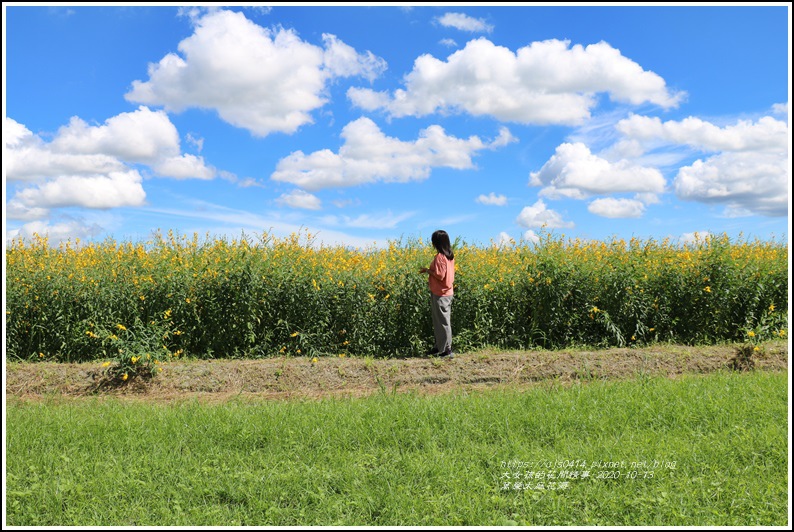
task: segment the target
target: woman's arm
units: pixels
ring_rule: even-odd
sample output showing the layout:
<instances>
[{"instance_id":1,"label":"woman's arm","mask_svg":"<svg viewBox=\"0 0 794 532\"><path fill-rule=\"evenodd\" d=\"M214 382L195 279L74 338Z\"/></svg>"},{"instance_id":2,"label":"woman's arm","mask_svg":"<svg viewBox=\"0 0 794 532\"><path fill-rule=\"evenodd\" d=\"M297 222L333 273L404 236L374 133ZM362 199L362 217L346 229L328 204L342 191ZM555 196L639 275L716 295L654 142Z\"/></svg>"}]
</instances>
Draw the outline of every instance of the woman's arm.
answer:
<instances>
[{"instance_id":1,"label":"woman's arm","mask_svg":"<svg viewBox=\"0 0 794 532\"><path fill-rule=\"evenodd\" d=\"M440 254L437 254L433 261L428 269L428 273L440 281L443 281L446 275L447 267L446 260L442 259Z\"/></svg>"}]
</instances>

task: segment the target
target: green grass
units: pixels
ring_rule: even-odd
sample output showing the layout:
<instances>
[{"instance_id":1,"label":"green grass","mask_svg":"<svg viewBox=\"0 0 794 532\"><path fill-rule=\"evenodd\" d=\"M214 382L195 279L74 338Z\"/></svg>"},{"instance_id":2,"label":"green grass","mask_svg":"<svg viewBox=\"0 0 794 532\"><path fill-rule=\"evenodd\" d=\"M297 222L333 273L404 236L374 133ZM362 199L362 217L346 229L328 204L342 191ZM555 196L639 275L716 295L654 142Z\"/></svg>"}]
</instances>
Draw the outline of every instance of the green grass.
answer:
<instances>
[{"instance_id":1,"label":"green grass","mask_svg":"<svg viewBox=\"0 0 794 532\"><path fill-rule=\"evenodd\" d=\"M620 382L597 381L565 387L550 381L528 390L504 389L433 396L384 393L370 398L303 401L150 404L109 399L10 402L7 406L7 526L123 526L424 525L657 525L787 525L788 499L787 375L782 372L719 373L675 379L643 378ZM570 470L590 470L590 479L569 479L569 485L543 489L505 489L506 475L552 471L557 475ZM608 468L592 465L594 461L625 462L624 467ZM611 470L621 470L621 479L595 479ZM580 467L553 463L567 460L588 462ZM638 478L626 478L635 469Z\"/></svg>"}]
</instances>

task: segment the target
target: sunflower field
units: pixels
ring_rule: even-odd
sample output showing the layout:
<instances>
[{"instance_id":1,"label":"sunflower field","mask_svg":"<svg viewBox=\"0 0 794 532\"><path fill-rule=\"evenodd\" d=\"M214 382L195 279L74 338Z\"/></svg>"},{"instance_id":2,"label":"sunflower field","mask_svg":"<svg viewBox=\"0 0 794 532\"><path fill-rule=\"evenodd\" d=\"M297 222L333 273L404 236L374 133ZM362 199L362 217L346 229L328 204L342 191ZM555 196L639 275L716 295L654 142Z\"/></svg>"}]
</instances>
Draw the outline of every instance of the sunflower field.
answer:
<instances>
[{"instance_id":1,"label":"sunflower field","mask_svg":"<svg viewBox=\"0 0 794 532\"><path fill-rule=\"evenodd\" d=\"M430 243L421 239L391 242L388 246L363 249L318 245L308 232L280 238L265 233L233 239L178 235L171 231L141 243L106 241L95 243L67 242L55 247L44 238L11 241L6 252L6 357L15 360L89 361L113 358L138 368L185 356L197 358L348 355L386 357L422 356L433 338L426 276L418 273L435 255ZM655 240L582 241L544 233L539 242L481 246L455 241L456 282L452 311L454 348L460 352L488 346L503 349L630 346L661 342L700 344L785 338L788 333L788 243L707 236L687 245Z\"/></svg>"}]
</instances>

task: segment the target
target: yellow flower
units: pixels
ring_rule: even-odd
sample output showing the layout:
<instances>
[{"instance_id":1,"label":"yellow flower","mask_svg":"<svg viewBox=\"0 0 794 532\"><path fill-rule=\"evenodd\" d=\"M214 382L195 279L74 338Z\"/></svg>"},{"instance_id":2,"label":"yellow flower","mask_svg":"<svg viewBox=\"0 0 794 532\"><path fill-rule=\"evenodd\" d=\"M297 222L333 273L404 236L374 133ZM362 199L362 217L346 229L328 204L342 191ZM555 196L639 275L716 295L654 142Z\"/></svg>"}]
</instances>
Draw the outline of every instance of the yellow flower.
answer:
<instances>
[{"instance_id":1,"label":"yellow flower","mask_svg":"<svg viewBox=\"0 0 794 532\"><path fill-rule=\"evenodd\" d=\"M122 376L122 380L125 381L128 379L128 373L125 372Z\"/></svg>"},{"instance_id":2,"label":"yellow flower","mask_svg":"<svg viewBox=\"0 0 794 532\"><path fill-rule=\"evenodd\" d=\"M117 327L120 330L127 330L125 326L121 324L117 324L116 328Z\"/></svg>"},{"instance_id":3,"label":"yellow flower","mask_svg":"<svg viewBox=\"0 0 794 532\"><path fill-rule=\"evenodd\" d=\"M312 363L316 363L318 362L318 358L316 357L314 357L311 361Z\"/></svg>"},{"instance_id":4,"label":"yellow flower","mask_svg":"<svg viewBox=\"0 0 794 532\"><path fill-rule=\"evenodd\" d=\"M704 290L704 292L710 293L711 291L711 290L710 286L706 286L703 290Z\"/></svg>"},{"instance_id":5,"label":"yellow flower","mask_svg":"<svg viewBox=\"0 0 794 532\"><path fill-rule=\"evenodd\" d=\"M775 308L774 304L770 304L769 309L770 313L771 312L775 310Z\"/></svg>"},{"instance_id":6,"label":"yellow flower","mask_svg":"<svg viewBox=\"0 0 794 532\"><path fill-rule=\"evenodd\" d=\"M112 362L107 361L102 364L102 367L108 367L111 363Z\"/></svg>"},{"instance_id":7,"label":"yellow flower","mask_svg":"<svg viewBox=\"0 0 794 532\"><path fill-rule=\"evenodd\" d=\"M338 356L341 358L344 358L346 355L344 353L340 353Z\"/></svg>"},{"instance_id":8,"label":"yellow flower","mask_svg":"<svg viewBox=\"0 0 794 532\"><path fill-rule=\"evenodd\" d=\"M44 354L40 352L39 354L39 358L44 358Z\"/></svg>"},{"instance_id":9,"label":"yellow flower","mask_svg":"<svg viewBox=\"0 0 794 532\"><path fill-rule=\"evenodd\" d=\"M755 337L755 332L753 331L748 331L748 336L752 338L753 337Z\"/></svg>"},{"instance_id":10,"label":"yellow flower","mask_svg":"<svg viewBox=\"0 0 794 532\"><path fill-rule=\"evenodd\" d=\"M135 356L131 357L131 362L134 364L138 363L137 362L140 358L140 356Z\"/></svg>"},{"instance_id":11,"label":"yellow flower","mask_svg":"<svg viewBox=\"0 0 794 532\"><path fill-rule=\"evenodd\" d=\"M298 333L297 331L293 333L289 336L291 337L295 337L299 335L299 331Z\"/></svg>"}]
</instances>

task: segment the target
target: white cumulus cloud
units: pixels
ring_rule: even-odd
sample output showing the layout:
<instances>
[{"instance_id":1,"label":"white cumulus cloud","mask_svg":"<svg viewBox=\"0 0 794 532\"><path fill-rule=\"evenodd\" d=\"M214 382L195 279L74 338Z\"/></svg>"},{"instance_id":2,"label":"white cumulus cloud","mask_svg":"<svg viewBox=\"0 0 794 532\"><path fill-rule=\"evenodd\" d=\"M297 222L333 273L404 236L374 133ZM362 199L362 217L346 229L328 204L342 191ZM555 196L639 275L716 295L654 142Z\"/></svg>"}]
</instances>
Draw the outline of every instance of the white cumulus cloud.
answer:
<instances>
[{"instance_id":1,"label":"white cumulus cloud","mask_svg":"<svg viewBox=\"0 0 794 532\"><path fill-rule=\"evenodd\" d=\"M489 33L493 31L493 26L480 19L474 18L462 13L449 12L437 18L437 20L442 26L451 27L464 31L473 32L482 32Z\"/></svg>"},{"instance_id":2,"label":"white cumulus cloud","mask_svg":"<svg viewBox=\"0 0 794 532\"><path fill-rule=\"evenodd\" d=\"M727 152L702 160L697 160L691 165L683 167L678 171L673 183L676 194L681 199L715 204L724 204L729 215L736 212L761 214L767 216L787 216L790 193L791 173L790 162L787 157L769 157L756 153L737 153Z\"/></svg>"},{"instance_id":3,"label":"white cumulus cloud","mask_svg":"<svg viewBox=\"0 0 794 532\"><path fill-rule=\"evenodd\" d=\"M68 125L61 127L49 146L52 151L73 154L102 154L116 157L121 160L148 164L180 153L180 144L177 130L164 111L153 111L142 105L134 112L122 113L110 118L102 126L91 126L78 117L72 117Z\"/></svg>"},{"instance_id":4,"label":"white cumulus cloud","mask_svg":"<svg viewBox=\"0 0 794 532\"><path fill-rule=\"evenodd\" d=\"M370 111L383 108L393 117L422 116L437 112L464 112L476 116L491 116L500 120L528 124L548 124L579 125L590 117L590 112L597 102L596 93L606 93L614 100L635 105L650 103L666 108L676 107L685 94L670 92L661 76L642 67L605 42L584 46L554 39L535 42L514 52L505 47L496 45L483 37L469 42L464 48L453 53L444 61L427 54L417 57L412 71L405 76L405 89L398 89L392 94L354 87L348 90L348 96L355 105Z\"/></svg>"},{"instance_id":5,"label":"white cumulus cloud","mask_svg":"<svg viewBox=\"0 0 794 532\"><path fill-rule=\"evenodd\" d=\"M270 178L276 181L290 182L307 190L315 190L332 187L345 187L381 181L386 182L406 182L426 179L434 167L464 169L473 168L472 157L480 150L497 148L512 140L508 129L502 129L498 137L489 143L475 136L463 139L447 135L441 126L433 125L421 131L416 141L405 141L386 136L373 121L367 118L360 118L346 125L340 133L345 142L337 154L327 149L307 154L299 150L280 160Z\"/></svg>"},{"instance_id":6,"label":"white cumulus cloud","mask_svg":"<svg viewBox=\"0 0 794 532\"><path fill-rule=\"evenodd\" d=\"M160 176L169 177L179 179L213 179L217 174L215 170L205 164L202 157L189 154L185 154L177 156L170 157L157 162L152 165L152 169Z\"/></svg>"},{"instance_id":7,"label":"white cumulus cloud","mask_svg":"<svg viewBox=\"0 0 794 532\"><path fill-rule=\"evenodd\" d=\"M141 183L142 179L139 173L133 169L125 172L112 172L107 175L97 176L63 176L39 185L25 188L17 192L14 198L15 204L30 208L51 208L76 206L97 209L106 209L125 206L138 206L143 205L146 195Z\"/></svg>"},{"instance_id":8,"label":"white cumulus cloud","mask_svg":"<svg viewBox=\"0 0 794 532\"><path fill-rule=\"evenodd\" d=\"M74 116L68 124L60 128L51 141L46 142L23 125L10 118L5 118L5 160L6 179L15 186L9 193L10 199L6 205L7 216L11 219L31 221L46 218L54 208L79 207L90 209L105 209L140 206L145 203L146 195L139 170L132 165L148 165L156 175L166 177L212 179L217 175L216 170L206 165L200 156L180 153L179 134L163 111L152 111L144 106L135 111L116 115L101 125L93 126Z\"/></svg>"},{"instance_id":9,"label":"white cumulus cloud","mask_svg":"<svg viewBox=\"0 0 794 532\"><path fill-rule=\"evenodd\" d=\"M777 103L772 105L772 111L774 114L787 115L789 114L790 105L789 101L785 103Z\"/></svg>"},{"instance_id":10,"label":"white cumulus cloud","mask_svg":"<svg viewBox=\"0 0 794 532\"><path fill-rule=\"evenodd\" d=\"M524 240L533 244L536 244L540 242L540 237L535 231L530 229L526 231L523 235L523 240Z\"/></svg>"},{"instance_id":11,"label":"white cumulus cloud","mask_svg":"<svg viewBox=\"0 0 794 532\"><path fill-rule=\"evenodd\" d=\"M78 117L72 117L68 125L60 127L51 142L46 142L10 118L6 118L6 127L15 132L6 143L6 170L8 180L31 181L67 175L93 175L124 171L129 164L149 164L160 176L181 178L192 177L206 179L215 178L215 170L206 165L202 157L180 153L179 134L164 111L151 111L142 105L135 111L120 114L110 118L103 125L91 126Z\"/></svg>"},{"instance_id":12,"label":"white cumulus cloud","mask_svg":"<svg viewBox=\"0 0 794 532\"><path fill-rule=\"evenodd\" d=\"M506 232L503 231L499 233L495 243L499 247L507 247L511 246L515 244L515 240Z\"/></svg>"},{"instance_id":13,"label":"white cumulus cloud","mask_svg":"<svg viewBox=\"0 0 794 532\"><path fill-rule=\"evenodd\" d=\"M15 148L31 140L34 135L28 128L21 124L10 118L6 117L4 121L3 134L3 139L5 147L10 148Z\"/></svg>"},{"instance_id":14,"label":"white cumulus cloud","mask_svg":"<svg viewBox=\"0 0 794 532\"><path fill-rule=\"evenodd\" d=\"M362 54L358 53L355 49L341 41L335 35L323 34L323 39L325 46L323 64L331 77L347 77L360 76L372 81L386 69L386 61L368 51Z\"/></svg>"},{"instance_id":15,"label":"white cumulus cloud","mask_svg":"<svg viewBox=\"0 0 794 532\"><path fill-rule=\"evenodd\" d=\"M726 216L757 214L768 216L787 216L790 192L791 168L789 149L790 138L788 123L769 116L762 117L755 121L739 120L734 124L721 127L698 118L690 117L680 121L663 122L658 118L632 116L617 123L617 130L627 137L627 141L641 144L644 149L672 149L687 148L706 155L685 166L679 168L673 182L673 189L678 197L685 200L724 205ZM775 106L778 111L783 107Z\"/></svg>"},{"instance_id":16,"label":"white cumulus cloud","mask_svg":"<svg viewBox=\"0 0 794 532\"><path fill-rule=\"evenodd\" d=\"M679 145L687 145L697 149L708 151L778 151L786 149L788 128L787 123L768 116L760 119L756 122L742 120L731 126L720 127L696 117L689 117L681 121L671 121L663 122L657 117L634 115L617 123L616 129L630 139L642 141L652 140Z\"/></svg>"},{"instance_id":17,"label":"white cumulus cloud","mask_svg":"<svg viewBox=\"0 0 794 532\"><path fill-rule=\"evenodd\" d=\"M82 154L62 153L52 150L39 136L35 135L23 125L10 118L5 118L5 148L4 153L6 177L9 181L37 181L51 177L62 175L107 173L124 170L124 164L113 156L102 154Z\"/></svg>"},{"instance_id":18,"label":"white cumulus cloud","mask_svg":"<svg viewBox=\"0 0 794 532\"><path fill-rule=\"evenodd\" d=\"M48 241L51 246L63 242L70 241L74 242L76 238L86 240L97 235L101 232L101 227L95 224L87 223L80 220L67 220L54 223L50 223L42 221L33 221L25 224L18 229L12 230L6 232L6 240L10 241L15 239L28 240L37 235L44 237L48 237Z\"/></svg>"},{"instance_id":19,"label":"white cumulus cloud","mask_svg":"<svg viewBox=\"0 0 794 532\"><path fill-rule=\"evenodd\" d=\"M641 201L629 199L605 198L600 198L591 202L588 206L588 211L599 216L610 218L640 218L643 214L645 210L645 206Z\"/></svg>"},{"instance_id":20,"label":"white cumulus cloud","mask_svg":"<svg viewBox=\"0 0 794 532\"><path fill-rule=\"evenodd\" d=\"M696 231L692 232L684 233L679 237L680 242L687 245L691 245L705 242L707 240L712 236L709 231Z\"/></svg>"},{"instance_id":21,"label":"white cumulus cloud","mask_svg":"<svg viewBox=\"0 0 794 532\"><path fill-rule=\"evenodd\" d=\"M6 203L5 213L8 220L20 220L27 221L40 220L49 216L50 212L48 208L32 205L28 205L18 198L13 198Z\"/></svg>"},{"instance_id":22,"label":"white cumulus cloud","mask_svg":"<svg viewBox=\"0 0 794 532\"><path fill-rule=\"evenodd\" d=\"M564 143L557 147L555 153L543 166L539 171L530 173L530 186L544 186L539 195L551 198L567 197L578 199L585 199L593 195L630 192L658 194L664 191L666 182L660 171L654 168L637 166L628 160L622 159L616 162L611 162L591 153L588 147L581 143Z\"/></svg>"},{"instance_id":23,"label":"white cumulus cloud","mask_svg":"<svg viewBox=\"0 0 794 532\"><path fill-rule=\"evenodd\" d=\"M214 109L223 121L263 137L275 132L293 133L303 125L312 122L311 112L326 104L325 92L329 81L341 76L361 76L371 81L385 69L385 62L369 52L361 54L332 35L323 34L324 48L301 40L295 32L284 28L268 29L257 25L238 12L217 9L195 20L195 32L178 44L180 54L170 53L148 68L149 81L134 80L132 90L125 95L129 101L164 106L166 110L178 112L188 108Z\"/></svg>"},{"instance_id":24,"label":"white cumulus cloud","mask_svg":"<svg viewBox=\"0 0 794 532\"><path fill-rule=\"evenodd\" d=\"M321 200L316 196L300 189L297 189L291 192L283 194L276 200L278 204L286 205L293 208L313 210L318 210L322 208Z\"/></svg>"},{"instance_id":25,"label":"white cumulus cloud","mask_svg":"<svg viewBox=\"0 0 794 532\"><path fill-rule=\"evenodd\" d=\"M507 197L503 195L497 194L492 192L487 195L484 194L480 195L476 198L476 202L486 205L503 206L507 204Z\"/></svg>"},{"instance_id":26,"label":"white cumulus cloud","mask_svg":"<svg viewBox=\"0 0 794 532\"><path fill-rule=\"evenodd\" d=\"M521 226L529 229L538 228L546 228L550 229L561 228L569 228L574 227L574 222L564 221L563 217L557 212L547 208L544 200L539 200L531 206L524 207L515 221Z\"/></svg>"}]
</instances>

